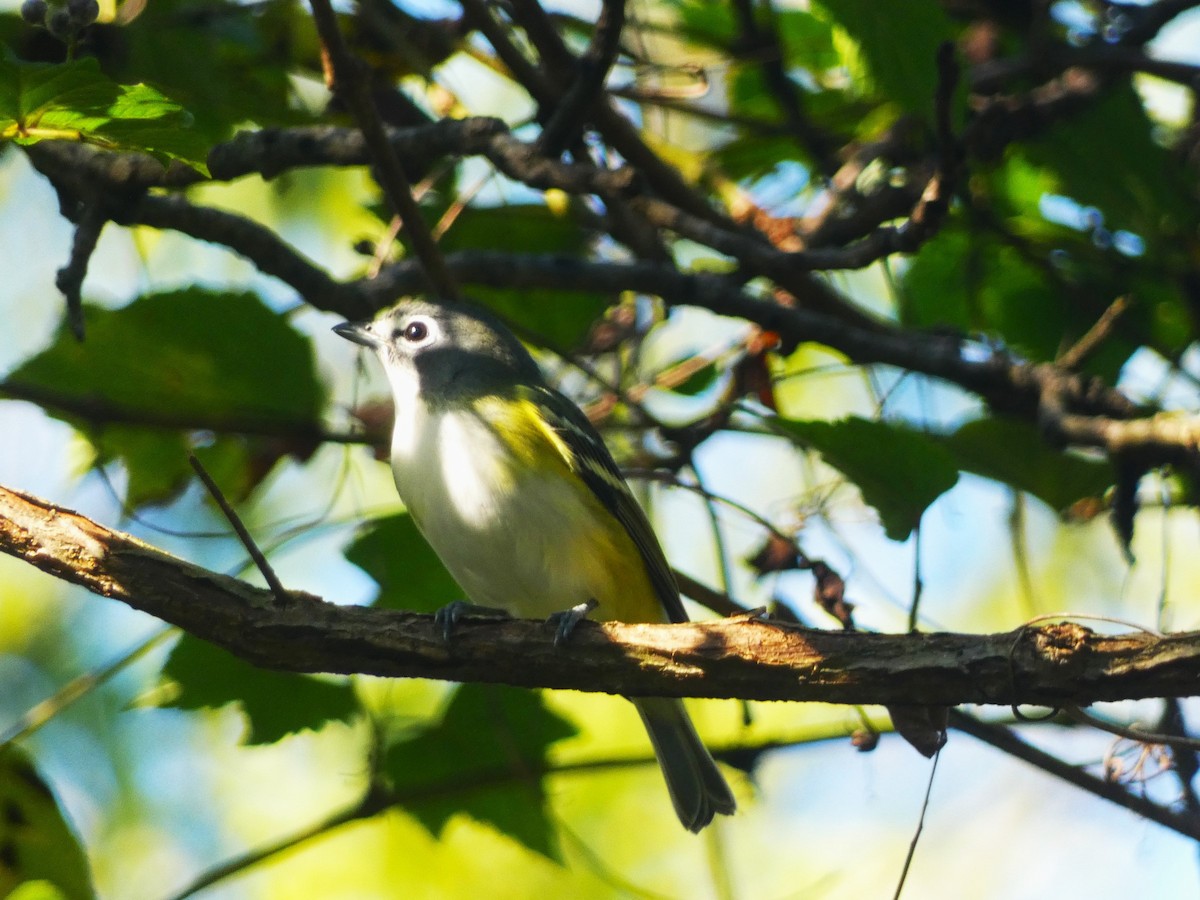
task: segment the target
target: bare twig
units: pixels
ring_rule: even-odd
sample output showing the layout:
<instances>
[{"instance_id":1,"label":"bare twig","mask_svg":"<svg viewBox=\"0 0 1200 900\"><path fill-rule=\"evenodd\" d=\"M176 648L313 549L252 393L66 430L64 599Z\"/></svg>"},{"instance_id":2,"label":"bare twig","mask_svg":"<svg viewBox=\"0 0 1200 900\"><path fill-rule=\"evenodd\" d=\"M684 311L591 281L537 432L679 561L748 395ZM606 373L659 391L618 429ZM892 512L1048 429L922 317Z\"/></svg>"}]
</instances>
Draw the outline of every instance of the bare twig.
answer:
<instances>
[{"instance_id":1,"label":"bare twig","mask_svg":"<svg viewBox=\"0 0 1200 900\"><path fill-rule=\"evenodd\" d=\"M65 684L52 695L29 709L15 722L0 732L0 749L15 741L32 735L66 708L104 683L178 631L171 627L162 627L136 646L120 655L107 665L75 677Z\"/></svg>"},{"instance_id":2,"label":"bare twig","mask_svg":"<svg viewBox=\"0 0 1200 900\"><path fill-rule=\"evenodd\" d=\"M279 605L289 605L292 601L292 597L279 580L273 569L234 509L225 497L223 493L194 453L188 452L188 459L191 466L232 527L243 546L263 577Z\"/></svg>"},{"instance_id":3,"label":"bare twig","mask_svg":"<svg viewBox=\"0 0 1200 900\"><path fill-rule=\"evenodd\" d=\"M260 414L238 414L202 416L174 409L158 408L140 408L108 400L91 392L68 393L39 384L0 379L0 397L22 400L37 404L49 412L62 414L91 425L125 424L190 431L203 430L223 434L233 434L280 439L300 445L314 446L323 443L386 445L390 437L384 428L366 432L360 430L351 432L330 430L311 420L272 420Z\"/></svg>"},{"instance_id":4,"label":"bare twig","mask_svg":"<svg viewBox=\"0 0 1200 900\"><path fill-rule=\"evenodd\" d=\"M572 141L583 117L600 96L609 71L614 63L620 48L620 38L625 20L625 0L605 0L589 46L578 62L578 74L555 108L538 141L538 149L549 157L556 157Z\"/></svg>"},{"instance_id":5,"label":"bare twig","mask_svg":"<svg viewBox=\"0 0 1200 900\"><path fill-rule=\"evenodd\" d=\"M1195 840L1200 840L1200 826L1191 817L1178 814L1126 789L1123 785L1091 775L1082 769L1027 743L1011 728L987 723L959 710L950 710L950 723L952 727L966 733L1012 757L1019 759L1090 793L1128 809L1138 815Z\"/></svg>"},{"instance_id":6,"label":"bare twig","mask_svg":"<svg viewBox=\"0 0 1200 900\"><path fill-rule=\"evenodd\" d=\"M1058 357L1056 364L1065 370L1074 370L1079 368L1099 347L1111 334L1118 321L1130 308L1132 301L1130 296L1126 295L1117 298L1108 306L1098 319L1078 341Z\"/></svg>"},{"instance_id":7,"label":"bare twig","mask_svg":"<svg viewBox=\"0 0 1200 900\"><path fill-rule=\"evenodd\" d=\"M314 18L323 48L323 61L326 67L326 80L332 91L344 101L353 114L371 151L377 174L393 212L400 217L417 256L429 274L430 280L441 296L447 299L458 299L459 291L420 213L420 209L413 196L409 180L388 140L382 122L374 105L360 62L349 53L329 0L310 0Z\"/></svg>"},{"instance_id":8,"label":"bare twig","mask_svg":"<svg viewBox=\"0 0 1200 900\"><path fill-rule=\"evenodd\" d=\"M940 753L934 755L917 823L907 851L900 876L892 900L899 900L911 866L920 837L922 833L928 808Z\"/></svg>"},{"instance_id":9,"label":"bare twig","mask_svg":"<svg viewBox=\"0 0 1200 900\"><path fill-rule=\"evenodd\" d=\"M371 817L386 808L387 802L381 803L375 791L369 790L360 800L343 808L308 826L275 842L250 851L205 871L182 889L170 895L169 900L184 900L217 883L246 870L270 858L350 823Z\"/></svg>"},{"instance_id":10,"label":"bare twig","mask_svg":"<svg viewBox=\"0 0 1200 900\"><path fill-rule=\"evenodd\" d=\"M85 206L77 222L68 263L56 273L56 285L65 297L67 309L67 322L77 340L84 341L85 331L81 292L83 280L103 227L108 219L99 203L92 203Z\"/></svg>"},{"instance_id":11,"label":"bare twig","mask_svg":"<svg viewBox=\"0 0 1200 900\"><path fill-rule=\"evenodd\" d=\"M195 205L182 196L146 195L123 211L121 224L137 224L182 232L200 240L222 245L248 259L262 272L275 277L292 287L312 306L352 318L359 318L370 314L375 308L365 305L362 293L352 286L337 282L288 244L272 230L246 217L227 211Z\"/></svg>"},{"instance_id":12,"label":"bare twig","mask_svg":"<svg viewBox=\"0 0 1200 900\"><path fill-rule=\"evenodd\" d=\"M1056 76L1073 67L1085 68L1109 76L1143 73L1192 88L1200 77L1200 67L1193 64L1161 59L1148 55L1143 48L1097 42L1081 48L1057 47L1040 47L1037 55L993 60L975 67L971 77L971 89L983 93L996 93L1006 84L1018 80Z\"/></svg>"},{"instance_id":13,"label":"bare twig","mask_svg":"<svg viewBox=\"0 0 1200 900\"><path fill-rule=\"evenodd\" d=\"M1076 721L1122 738L1142 744L1154 744L1194 751L1200 750L1200 739L1161 733L1149 732L1133 726L1125 726L1110 722L1088 713L1077 706L1063 706L1063 712Z\"/></svg>"}]
</instances>

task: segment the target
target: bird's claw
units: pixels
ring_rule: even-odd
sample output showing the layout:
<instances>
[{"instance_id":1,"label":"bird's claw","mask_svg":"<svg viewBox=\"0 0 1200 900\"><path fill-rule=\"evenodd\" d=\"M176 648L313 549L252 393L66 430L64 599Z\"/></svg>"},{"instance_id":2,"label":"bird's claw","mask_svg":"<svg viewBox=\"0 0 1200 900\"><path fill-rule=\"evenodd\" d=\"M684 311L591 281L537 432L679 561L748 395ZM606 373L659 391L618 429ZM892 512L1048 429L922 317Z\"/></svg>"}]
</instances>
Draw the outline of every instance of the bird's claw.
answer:
<instances>
[{"instance_id":1,"label":"bird's claw","mask_svg":"<svg viewBox=\"0 0 1200 900\"><path fill-rule=\"evenodd\" d=\"M547 624L554 626L555 630L554 643L556 647L562 646L570 637L576 626L590 614L599 604L594 600L590 599L584 602L563 611L552 614L547 619Z\"/></svg>"},{"instance_id":2,"label":"bird's claw","mask_svg":"<svg viewBox=\"0 0 1200 900\"><path fill-rule=\"evenodd\" d=\"M449 642L453 632L459 623L465 618L493 619L494 620L510 618L510 614L501 609L480 606L464 601L453 601L438 609L434 614L435 624L440 631L444 641Z\"/></svg>"}]
</instances>

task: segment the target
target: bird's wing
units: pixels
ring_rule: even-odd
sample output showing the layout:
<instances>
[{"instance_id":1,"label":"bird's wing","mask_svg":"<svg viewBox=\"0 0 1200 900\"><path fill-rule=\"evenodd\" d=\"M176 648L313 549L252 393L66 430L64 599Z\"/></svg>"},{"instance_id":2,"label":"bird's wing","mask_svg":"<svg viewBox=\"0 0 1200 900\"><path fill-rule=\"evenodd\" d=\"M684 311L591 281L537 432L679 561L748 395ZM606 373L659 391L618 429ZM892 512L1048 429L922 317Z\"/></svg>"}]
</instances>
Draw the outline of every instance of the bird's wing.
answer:
<instances>
[{"instance_id":1,"label":"bird's wing","mask_svg":"<svg viewBox=\"0 0 1200 900\"><path fill-rule=\"evenodd\" d=\"M630 490L600 435L576 405L562 395L546 386L530 388L538 393L534 400L545 412L547 420L570 454L569 463L612 515L623 525L633 540L645 564L652 585L671 622L688 622L675 580L647 517Z\"/></svg>"}]
</instances>

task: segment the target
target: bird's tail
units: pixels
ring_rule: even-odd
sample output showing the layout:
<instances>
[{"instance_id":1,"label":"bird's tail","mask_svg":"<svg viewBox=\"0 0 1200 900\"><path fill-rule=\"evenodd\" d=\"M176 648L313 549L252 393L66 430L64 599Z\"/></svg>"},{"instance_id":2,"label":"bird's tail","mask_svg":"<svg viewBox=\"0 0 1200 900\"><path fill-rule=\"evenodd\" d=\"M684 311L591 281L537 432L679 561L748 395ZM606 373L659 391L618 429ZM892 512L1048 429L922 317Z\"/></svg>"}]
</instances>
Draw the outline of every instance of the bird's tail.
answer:
<instances>
[{"instance_id":1,"label":"bird's tail","mask_svg":"<svg viewBox=\"0 0 1200 900\"><path fill-rule=\"evenodd\" d=\"M712 757L701 742L681 701L673 698L634 698L634 703L647 730L676 812L683 826L696 833L709 824L716 813L730 815L736 810L736 804L729 787Z\"/></svg>"}]
</instances>

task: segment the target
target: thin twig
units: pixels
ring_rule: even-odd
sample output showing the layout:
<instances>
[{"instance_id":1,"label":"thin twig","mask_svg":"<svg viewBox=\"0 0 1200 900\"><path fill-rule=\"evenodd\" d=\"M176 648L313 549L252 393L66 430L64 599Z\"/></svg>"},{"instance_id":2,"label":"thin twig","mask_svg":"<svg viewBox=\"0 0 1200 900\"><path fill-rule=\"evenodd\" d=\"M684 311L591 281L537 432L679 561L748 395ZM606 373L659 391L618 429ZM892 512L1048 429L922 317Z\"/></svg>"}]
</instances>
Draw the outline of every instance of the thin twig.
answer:
<instances>
[{"instance_id":1,"label":"thin twig","mask_svg":"<svg viewBox=\"0 0 1200 900\"><path fill-rule=\"evenodd\" d=\"M1055 364L1066 370L1076 370L1090 357L1111 334L1117 323L1132 305L1131 295L1122 295L1114 300L1105 310L1097 320L1078 341L1060 355Z\"/></svg>"},{"instance_id":2,"label":"thin twig","mask_svg":"<svg viewBox=\"0 0 1200 900\"><path fill-rule=\"evenodd\" d=\"M601 94L608 74L617 57L620 47L620 38L625 20L625 0L605 0L589 46L579 60L577 77L556 106L537 143L538 149L547 156L557 157L574 138L584 116Z\"/></svg>"},{"instance_id":3,"label":"thin twig","mask_svg":"<svg viewBox=\"0 0 1200 900\"><path fill-rule=\"evenodd\" d=\"M699 468L696 464L694 454L689 454L688 463L705 507L713 537L714 552L720 577L721 590L727 595L732 591L733 579L727 543L717 507L717 501L709 495Z\"/></svg>"},{"instance_id":4,"label":"thin twig","mask_svg":"<svg viewBox=\"0 0 1200 900\"><path fill-rule=\"evenodd\" d=\"M123 653L102 668L79 675L64 685L50 697L38 703L25 712L18 720L0 733L0 749L18 740L33 734L66 708L117 674L158 645L169 636L178 633L178 629L171 626L164 626L132 649Z\"/></svg>"},{"instance_id":5,"label":"thin twig","mask_svg":"<svg viewBox=\"0 0 1200 900\"><path fill-rule=\"evenodd\" d=\"M940 756L940 749L934 756L917 825L909 845L898 883L892 900L899 900L906 881L919 839L922 834L937 766Z\"/></svg>"},{"instance_id":6,"label":"thin twig","mask_svg":"<svg viewBox=\"0 0 1200 900\"><path fill-rule=\"evenodd\" d=\"M181 890L171 895L169 900L184 900L225 879L248 869L272 857L349 823L375 815L380 809L369 791L364 798L298 832L273 843L248 852L204 872Z\"/></svg>"},{"instance_id":7,"label":"thin twig","mask_svg":"<svg viewBox=\"0 0 1200 900\"><path fill-rule=\"evenodd\" d=\"M216 433L281 439L293 447L315 447L320 443L386 445L391 436L385 429L344 431L327 429L318 422L299 419L289 421L268 419L260 415L234 413L228 416L214 415L197 415L193 411L159 408L139 408L127 403L119 403L83 390L76 394L68 393L36 383L0 379L0 398L26 400L54 413L64 414L93 426L126 424L184 431L210 431Z\"/></svg>"},{"instance_id":8,"label":"thin twig","mask_svg":"<svg viewBox=\"0 0 1200 900\"><path fill-rule=\"evenodd\" d=\"M124 210L120 224L140 224L164 230L172 229L201 240L224 246L249 260L261 272L276 277L292 287L313 307L353 318L369 315L373 310L355 286L333 280L325 270L315 265L271 229L237 213L191 203L186 197L178 195L148 195Z\"/></svg>"},{"instance_id":9,"label":"thin twig","mask_svg":"<svg viewBox=\"0 0 1200 900\"><path fill-rule=\"evenodd\" d=\"M988 744L1008 755L1028 763L1094 795L1123 807L1138 815L1192 839L1200 841L1200 825L1188 816L1182 816L1126 789L1123 785L1098 778L1059 758L1027 743L1011 728L982 721L961 711L952 709L950 713L950 725Z\"/></svg>"},{"instance_id":10,"label":"thin twig","mask_svg":"<svg viewBox=\"0 0 1200 900\"><path fill-rule=\"evenodd\" d=\"M1200 757L1195 751L1174 749L1172 755L1174 759L1173 770L1179 782L1183 797L1185 808L1193 819L1200 822L1200 797L1197 793L1195 779L1200 770ZM1163 713L1157 728L1165 733L1182 735L1186 726L1183 718L1182 703L1176 698L1167 698L1164 705Z\"/></svg>"},{"instance_id":11,"label":"thin twig","mask_svg":"<svg viewBox=\"0 0 1200 900\"><path fill-rule=\"evenodd\" d=\"M727 617L746 614L748 610L739 604L727 594L719 592L700 582L683 572L672 568L672 573L681 593L687 597L718 614Z\"/></svg>"},{"instance_id":12,"label":"thin twig","mask_svg":"<svg viewBox=\"0 0 1200 900\"><path fill-rule=\"evenodd\" d=\"M63 294L66 301L68 325L76 339L82 342L85 336L81 291L90 259L95 249L101 232L108 219L99 203L90 203L85 206L77 222L68 263L56 273L56 286Z\"/></svg>"},{"instance_id":13,"label":"thin twig","mask_svg":"<svg viewBox=\"0 0 1200 900\"><path fill-rule=\"evenodd\" d=\"M247 552L262 575L279 605L286 606L292 602L292 597L279 580L276 574L235 511L224 496L219 487L211 477L194 453L188 452L188 460L200 479L231 525Z\"/></svg>"},{"instance_id":14,"label":"thin twig","mask_svg":"<svg viewBox=\"0 0 1200 900\"><path fill-rule=\"evenodd\" d=\"M326 70L326 81L331 90L344 101L354 116L371 151L378 178L393 212L400 217L413 248L439 294L446 299L459 299L459 290L414 200L410 183L392 147L371 96L360 62L350 52L344 41L330 0L310 0L314 18L323 49L322 60Z\"/></svg>"},{"instance_id":15,"label":"thin twig","mask_svg":"<svg viewBox=\"0 0 1200 900\"><path fill-rule=\"evenodd\" d=\"M1157 744L1196 751L1200 749L1200 739L1146 731L1132 726L1124 726L1109 722L1085 712L1082 708L1074 705L1064 705L1061 710L1068 716L1075 721L1128 740L1143 744Z\"/></svg>"},{"instance_id":16,"label":"thin twig","mask_svg":"<svg viewBox=\"0 0 1200 900\"><path fill-rule=\"evenodd\" d=\"M910 632L916 632L919 619L919 608L924 586L921 563L922 533L923 533L919 521L913 531L914 572L913 577L913 595L908 618L907 627Z\"/></svg>"}]
</instances>

